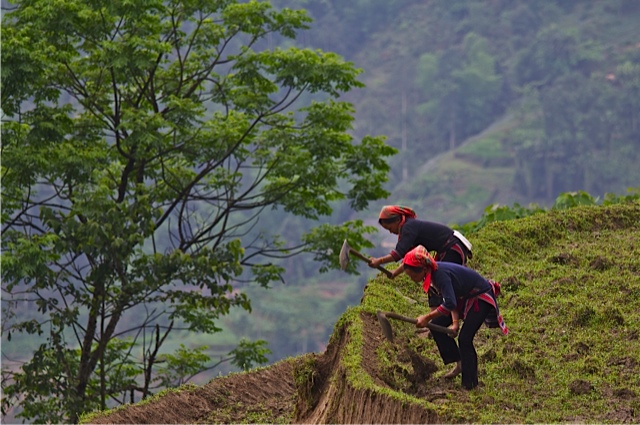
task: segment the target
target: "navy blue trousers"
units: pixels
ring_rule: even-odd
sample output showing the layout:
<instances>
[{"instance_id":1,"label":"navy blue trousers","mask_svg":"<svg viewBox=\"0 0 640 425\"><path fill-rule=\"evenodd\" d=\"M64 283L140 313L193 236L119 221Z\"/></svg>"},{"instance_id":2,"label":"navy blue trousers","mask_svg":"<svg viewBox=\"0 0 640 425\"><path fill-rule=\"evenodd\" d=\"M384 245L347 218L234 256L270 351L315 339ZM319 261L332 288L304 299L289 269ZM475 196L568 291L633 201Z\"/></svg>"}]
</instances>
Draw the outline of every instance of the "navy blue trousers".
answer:
<instances>
[{"instance_id":1,"label":"navy blue trousers","mask_svg":"<svg viewBox=\"0 0 640 425\"><path fill-rule=\"evenodd\" d=\"M475 388L478 384L478 367L477 354L473 342L474 337L486 318L494 307L489 304L480 300L469 311L459 332L458 341L440 332L431 332L437 345L444 364L448 364L461 361L462 371L462 384L465 388L470 389ZM432 323L444 326L448 326L452 324L451 316L440 316L432 320Z\"/></svg>"}]
</instances>

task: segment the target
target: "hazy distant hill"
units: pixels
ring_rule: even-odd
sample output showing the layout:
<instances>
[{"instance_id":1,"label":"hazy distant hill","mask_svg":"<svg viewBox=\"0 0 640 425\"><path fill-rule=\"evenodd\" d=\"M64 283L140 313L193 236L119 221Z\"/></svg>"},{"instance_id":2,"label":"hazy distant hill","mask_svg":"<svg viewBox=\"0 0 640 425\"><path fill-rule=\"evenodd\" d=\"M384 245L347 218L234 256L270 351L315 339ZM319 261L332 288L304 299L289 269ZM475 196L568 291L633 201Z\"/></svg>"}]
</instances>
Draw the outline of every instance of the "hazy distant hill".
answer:
<instances>
[{"instance_id":1,"label":"hazy distant hill","mask_svg":"<svg viewBox=\"0 0 640 425\"><path fill-rule=\"evenodd\" d=\"M493 202L550 205L561 192L584 190L597 197L640 185L640 62L640 3L633 0L477 1L374 0L351 2L332 0L296 2L280 0L275 4L307 8L316 20L311 30L298 37L299 44L338 52L361 68L366 87L349 95L357 110L356 135L383 134L401 151L392 161L392 180L387 184L393 195L370 208L375 215L381 204L402 201L438 221L460 223L476 219Z\"/></svg>"}]
</instances>

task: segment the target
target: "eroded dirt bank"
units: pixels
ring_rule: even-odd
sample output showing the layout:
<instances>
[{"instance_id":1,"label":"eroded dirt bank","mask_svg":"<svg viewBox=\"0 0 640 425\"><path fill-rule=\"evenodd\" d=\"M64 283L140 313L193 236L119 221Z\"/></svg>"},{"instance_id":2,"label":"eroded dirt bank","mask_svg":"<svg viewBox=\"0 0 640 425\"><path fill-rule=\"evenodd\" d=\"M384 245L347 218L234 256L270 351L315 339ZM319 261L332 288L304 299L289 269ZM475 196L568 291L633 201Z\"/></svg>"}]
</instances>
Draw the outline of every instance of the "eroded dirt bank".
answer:
<instances>
[{"instance_id":1,"label":"eroded dirt bank","mask_svg":"<svg viewBox=\"0 0 640 425\"><path fill-rule=\"evenodd\" d=\"M290 418L295 405L294 364L302 360L302 358L296 361L280 362L269 367L253 371L249 373L234 374L212 380L208 384L188 390L169 392L146 403L140 403L122 408L107 415L92 418L90 423L131 424L216 423L247 423L252 416L258 423L262 417L268 422L281 422Z\"/></svg>"},{"instance_id":2,"label":"eroded dirt bank","mask_svg":"<svg viewBox=\"0 0 640 425\"><path fill-rule=\"evenodd\" d=\"M313 373L309 374L305 384L301 384L302 379L299 379L295 423L312 423L316 424L333 423L349 424L374 423L440 423L441 419L436 412L415 404L409 404L372 390L355 388L346 377L346 367L342 362L350 336L344 327L337 330L336 338L332 340L324 354L316 358ZM363 338L364 344L361 354L361 362L371 380L381 387L392 388L393 382L385 382L385 372L378 363L376 351L383 338L376 319L372 315L361 313L360 318L363 323ZM406 359L414 364L413 375L418 376L409 392L425 395L427 387L425 379L429 377L437 368L429 362L416 361L416 359ZM434 388L434 393L440 393L440 389Z\"/></svg>"},{"instance_id":3,"label":"eroded dirt bank","mask_svg":"<svg viewBox=\"0 0 640 425\"><path fill-rule=\"evenodd\" d=\"M442 421L437 414L420 406L405 403L368 389L358 389L348 382L345 366L342 361L350 336L345 328L341 326L323 354L310 354L278 363L249 373L239 373L215 379L203 386L185 390L169 392L158 398L119 409L106 415L93 417L90 423L133 424L208 423L301 423L309 424L340 423L437 423ZM375 352L382 339L377 322L372 315L362 314L364 346L361 356L366 372L377 385L391 388L376 360ZM423 379L409 391L425 395L427 391ZM426 363L427 368L418 372L422 378L436 369ZM439 393L438 389L434 387L434 394Z\"/></svg>"}]
</instances>

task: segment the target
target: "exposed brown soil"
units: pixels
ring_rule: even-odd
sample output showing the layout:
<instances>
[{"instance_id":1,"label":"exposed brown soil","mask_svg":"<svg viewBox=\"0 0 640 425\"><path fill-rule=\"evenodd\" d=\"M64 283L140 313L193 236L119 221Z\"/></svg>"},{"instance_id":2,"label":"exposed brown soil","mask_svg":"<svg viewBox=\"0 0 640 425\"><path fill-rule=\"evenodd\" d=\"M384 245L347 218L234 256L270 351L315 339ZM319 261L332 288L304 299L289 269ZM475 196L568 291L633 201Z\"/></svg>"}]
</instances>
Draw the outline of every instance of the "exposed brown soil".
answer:
<instances>
[{"instance_id":1,"label":"exposed brown soil","mask_svg":"<svg viewBox=\"0 0 640 425\"><path fill-rule=\"evenodd\" d=\"M441 419L434 411L418 405L406 403L371 390L355 388L345 376L346 370L340 361L343 354L342 348L348 341L349 336L344 329L340 329L335 343L331 343L324 354L318 358L314 383L306 397L300 391L296 412L295 423L432 423L451 422L452 418ZM394 389L435 403L444 402L451 394L461 399L468 398L468 394L457 389L452 381L433 378L433 373L439 369L432 361L419 355L415 349L410 349L403 337L396 338L393 344L387 344L381 349L388 350L391 356L396 355L395 360L390 366L380 365L376 352L385 341L375 316L362 313L364 345L361 354L361 364L369 376L379 387ZM424 344L434 344L431 340L425 339ZM398 374L404 379L397 379Z\"/></svg>"},{"instance_id":2,"label":"exposed brown soil","mask_svg":"<svg viewBox=\"0 0 640 425\"><path fill-rule=\"evenodd\" d=\"M296 363L303 361L304 356L294 361L280 362L269 367L246 373L240 373L214 379L205 385L188 390L169 392L147 403L139 403L116 410L107 415L92 418L91 423L165 424L178 423L246 423L252 414L256 419L264 418L263 422L272 422L285 423L289 422L295 401L295 391L293 373Z\"/></svg>"},{"instance_id":3,"label":"exposed brown soil","mask_svg":"<svg viewBox=\"0 0 640 425\"><path fill-rule=\"evenodd\" d=\"M187 390L169 392L148 402L125 407L91 419L91 423L155 423L159 424L180 423L438 423L444 421L435 412L421 406L404 403L368 389L354 388L346 378L347 368L341 363L344 348L350 337L345 327L337 329L325 352L321 354L309 354L246 373L239 373L214 379L205 385ZM363 367L378 386L401 390L408 394L437 403L445 400L453 392L457 398L469 397L464 392L457 390L452 382L433 378L433 373L439 368L431 360L424 358L408 347L400 336L391 344L386 344L385 348L397 356L397 366L383 366L378 363L376 351L385 341L375 316L362 313L364 345L361 355ZM432 340L425 338L424 344L433 344ZM393 379L397 373L405 379Z\"/></svg>"}]
</instances>

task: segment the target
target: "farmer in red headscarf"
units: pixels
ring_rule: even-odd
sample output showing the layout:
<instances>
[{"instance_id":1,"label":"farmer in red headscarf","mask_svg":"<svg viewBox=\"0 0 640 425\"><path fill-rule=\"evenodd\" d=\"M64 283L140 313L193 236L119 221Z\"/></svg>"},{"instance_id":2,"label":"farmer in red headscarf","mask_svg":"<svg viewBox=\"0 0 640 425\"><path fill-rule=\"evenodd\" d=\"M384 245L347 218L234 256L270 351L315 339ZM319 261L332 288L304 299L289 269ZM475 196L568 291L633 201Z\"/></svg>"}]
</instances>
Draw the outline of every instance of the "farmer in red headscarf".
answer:
<instances>
[{"instance_id":1,"label":"farmer in red headscarf","mask_svg":"<svg viewBox=\"0 0 640 425\"><path fill-rule=\"evenodd\" d=\"M472 247L468 240L459 232L439 223L421 220L417 219L416 213L411 208L397 205L388 205L383 207L379 215L379 224L393 234L398 235L398 241L395 248L388 255L370 260L369 265L375 269L379 265L399 261L412 249L419 245L424 246L427 250L436 252L436 261L452 262L463 265L467 264L467 259L472 257L471 249ZM433 307L440 305L442 301L432 293L429 297L429 305ZM401 265L392 272L392 279L402 273L404 265Z\"/></svg>"},{"instance_id":2,"label":"farmer in red headscarf","mask_svg":"<svg viewBox=\"0 0 640 425\"><path fill-rule=\"evenodd\" d=\"M467 389L474 389L478 384L477 354L473 342L474 337L483 323L492 328L499 327L505 335L509 332L499 312L496 297L500 288L498 283L486 279L474 270L454 263L444 262L437 263L424 246L419 245L404 256L404 272L416 283L422 282L424 291L434 290L442 296L442 304L428 313L417 318L417 327L425 327L430 322L446 327L452 324L452 312L458 310L464 321L459 333L458 341L441 332L431 332L445 364L456 363L454 369L445 375L448 379L462 373L462 386Z\"/></svg>"}]
</instances>

